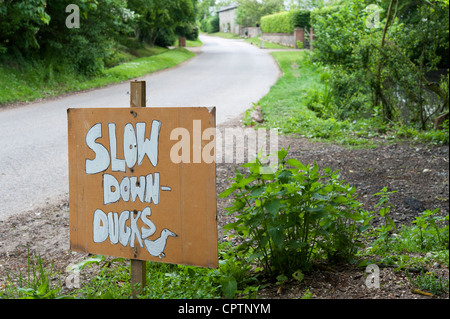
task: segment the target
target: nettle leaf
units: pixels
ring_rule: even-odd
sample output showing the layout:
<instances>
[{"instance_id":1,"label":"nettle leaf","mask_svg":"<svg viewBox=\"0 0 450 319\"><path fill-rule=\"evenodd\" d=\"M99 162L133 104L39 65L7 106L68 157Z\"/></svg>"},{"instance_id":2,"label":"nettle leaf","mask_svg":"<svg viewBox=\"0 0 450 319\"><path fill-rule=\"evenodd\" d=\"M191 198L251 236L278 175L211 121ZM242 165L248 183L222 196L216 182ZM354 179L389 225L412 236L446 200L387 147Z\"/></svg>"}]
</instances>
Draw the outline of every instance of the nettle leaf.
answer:
<instances>
[{"instance_id":1,"label":"nettle leaf","mask_svg":"<svg viewBox=\"0 0 450 319\"><path fill-rule=\"evenodd\" d=\"M298 250L308 246L308 244L300 241L301 240L292 240L288 243L287 247L294 250Z\"/></svg>"},{"instance_id":2,"label":"nettle leaf","mask_svg":"<svg viewBox=\"0 0 450 319\"><path fill-rule=\"evenodd\" d=\"M362 226L358 227L358 231L362 233L363 232L368 231L366 230L370 229L371 225L364 225L366 226Z\"/></svg>"},{"instance_id":3,"label":"nettle leaf","mask_svg":"<svg viewBox=\"0 0 450 319\"><path fill-rule=\"evenodd\" d=\"M259 186L254 188L253 188L250 193L250 196L253 197L259 197L265 190L265 188L261 186Z\"/></svg>"},{"instance_id":4,"label":"nettle leaf","mask_svg":"<svg viewBox=\"0 0 450 319\"><path fill-rule=\"evenodd\" d=\"M391 217L386 216L386 218L388 222L393 229L397 230L396 226L394 222Z\"/></svg>"},{"instance_id":5,"label":"nettle leaf","mask_svg":"<svg viewBox=\"0 0 450 319\"><path fill-rule=\"evenodd\" d=\"M312 219L313 220L318 220L324 217L328 214L327 210L323 207L310 207L305 209L307 210L306 211L310 213L312 214L310 215Z\"/></svg>"},{"instance_id":6,"label":"nettle leaf","mask_svg":"<svg viewBox=\"0 0 450 319\"><path fill-rule=\"evenodd\" d=\"M237 188L233 187L230 187L232 188L229 188L223 192L219 194L220 199L221 198L225 198L232 194L235 190Z\"/></svg>"},{"instance_id":7,"label":"nettle leaf","mask_svg":"<svg viewBox=\"0 0 450 319\"><path fill-rule=\"evenodd\" d=\"M273 242L278 248L282 248L284 241L284 236L283 231L281 227L270 227L268 230L268 232Z\"/></svg>"},{"instance_id":8,"label":"nettle leaf","mask_svg":"<svg viewBox=\"0 0 450 319\"><path fill-rule=\"evenodd\" d=\"M234 297L237 291L237 283L235 278L233 277L227 277L222 280L222 291L224 294L226 298L231 299Z\"/></svg>"},{"instance_id":9,"label":"nettle leaf","mask_svg":"<svg viewBox=\"0 0 450 319\"><path fill-rule=\"evenodd\" d=\"M293 275L292 275L294 279L295 279L299 282L302 282L304 278L304 275L301 270L297 270L294 274L293 272Z\"/></svg>"},{"instance_id":10,"label":"nettle leaf","mask_svg":"<svg viewBox=\"0 0 450 319\"><path fill-rule=\"evenodd\" d=\"M329 196L318 194L320 193L314 193L312 196L312 198L323 201L327 201L331 198Z\"/></svg>"},{"instance_id":11,"label":"nettle leaf","mask_svg":"<svg viewBox=\"0 0 450 319\"><path fill-rule=\"evenodd\" d=\"M262 180L269 181L274 179L274 175L272 174L264 174L260 175L260 177Z\"/></svg>"},{"instance_id":12,"label":"nettle leaf","mask_svg":"<svg viewBox=\"0 0 450 319\"><path fill-rule=\"evenodd\" d=\"M305 165L304 165L299 161L295 159L289 159L287 162L288 165L298 168L302 170L306 170L307 169Z\"/></svg>"},{"instance_id":13,"label":"nettle leaf","mask_svg":"<svg viewBox=\"0 0 450 319\"><path fill-rule=\"evenodd\" d=\"M262 251L257 251L259 252L254 253L249 256L249 260L252 261L254 260L263 258L264 255Z\"/></svg>"},{"instance_id":14,"label":"nettle leaf","mask_svg":"<svg viewBox=\"0 0 450 319\"><path fill-rule=\"evenodd\" d=\"M251 176L243 179L239 182L237 186L240 188L243 188L252 182L256 179L256 176L252 175Z\"/></svg>"},{"instance_id":15,"label":"nettle leaf","mask_svg":"<svg viewBox=\"0 0 450 319\"><path fill-rule=\"evenodd\" d=\"M291 176L293 176L292 172L289 170L283 170L278 176L278 178L282 184L284 184L288 183Z\"/></svg>"},{"instance_id":16,"label":"nettle leaf","mask_svg":"<svg viewBox=\"0 0 450 319\"><path fill-rule=\"evenodd\" d=\"M333 202L338 203L343 203L348 202L348 198L344 196L340 195L336 197L333 200Z\"/></svg>"},{"instance_id":17,"label":"nettle leaf","mask_svg":"<svg viewBox=\"0 0 450 319\"><path fill-rule=\"evenodd\" d=\"M280 203L281 203L279 199L275 199L265 204L265 207L267 211L271 214L275 216L279 211L280 205Z\"/></svg>"},{"instance_id":18,"label":"nettle leaf","mask_svg":"<svg viewBox=\"0 0 450 319\"><path fill-rule=\"evenodd\" d=\"M279 151L278 152L278 157L280 161L283 161L286 157L288 153L290 147L286 150L283 149L283 148Z\"/></svg>"}]
</instances>

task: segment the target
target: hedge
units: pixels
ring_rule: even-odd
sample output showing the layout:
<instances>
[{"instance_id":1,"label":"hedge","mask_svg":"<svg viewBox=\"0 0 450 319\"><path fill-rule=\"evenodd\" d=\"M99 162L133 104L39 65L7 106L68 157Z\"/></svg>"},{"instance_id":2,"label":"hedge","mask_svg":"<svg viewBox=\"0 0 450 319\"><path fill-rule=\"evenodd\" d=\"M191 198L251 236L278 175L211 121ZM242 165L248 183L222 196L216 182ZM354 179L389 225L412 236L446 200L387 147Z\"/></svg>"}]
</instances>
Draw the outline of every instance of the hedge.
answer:
<instances>
[{"instance_id":1,"label":"hedge","mask_svg":"<svg viewBox=\"0 0 450 319\"><path fill-rule=\"evenodd\" d=\"M261 20L261 28L262 32L267 33L293 33L295 28L305 28L305 26L308 30L311 26L310 21L310 11L300 10L294 10L278 13L262 17Z\"/></svg>"}]
</instances>

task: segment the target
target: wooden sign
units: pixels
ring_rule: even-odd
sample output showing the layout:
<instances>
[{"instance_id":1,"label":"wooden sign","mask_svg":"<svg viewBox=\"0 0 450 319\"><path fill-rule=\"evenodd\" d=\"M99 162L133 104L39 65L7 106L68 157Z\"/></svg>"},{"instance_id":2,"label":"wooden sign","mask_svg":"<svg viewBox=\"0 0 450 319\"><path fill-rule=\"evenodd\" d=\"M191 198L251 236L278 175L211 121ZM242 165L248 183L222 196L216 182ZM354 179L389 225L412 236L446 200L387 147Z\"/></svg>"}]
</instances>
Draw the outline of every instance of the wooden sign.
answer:
<instances>
[{"instance_id":1,"label":"wooden sign","mask_svg":"<svg viewBox=\"0 0 450 319\"><path fill-rule=\"evenodd\" d=\"M133 259L218 268L216 209L216 183L215 161L205 160L197 154L208 153L213 159L214 145L215 115L215 109L197 108L83 108L68 110L69 153L70 242L71 250Z\"/></svg>"}]
</instances>

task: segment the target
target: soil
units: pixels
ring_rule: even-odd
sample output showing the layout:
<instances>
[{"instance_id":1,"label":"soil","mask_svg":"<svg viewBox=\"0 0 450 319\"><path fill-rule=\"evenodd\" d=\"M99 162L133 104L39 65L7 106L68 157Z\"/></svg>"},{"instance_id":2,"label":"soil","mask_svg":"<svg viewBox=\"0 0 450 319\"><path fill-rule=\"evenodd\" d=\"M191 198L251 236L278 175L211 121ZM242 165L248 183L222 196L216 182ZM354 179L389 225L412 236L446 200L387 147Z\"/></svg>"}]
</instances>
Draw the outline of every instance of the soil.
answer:
<instances>
[{"instance_id":1,"label":"soil","mask_svg":"<svg viewBox=\"0 0 450 319\"><path fill-rule=\"evenodd\" d=\"M440 208L440 214L445 215L449 214L449 146L433 146L406 142L398 143L379 143L379 147L372 149L350 149L329 143L313 142L307 138L292 136L279 136L279 146L285 148L290 145L289 158L295 158L306 164L316 161L320 168L329 167L334 170L340 170L342 178L352 185L356 186L360 201L366 205L367 209L372 210L378 199L372 196L386 186L391 190L398 190L390 198L393 205L393 218L397 225L410 224L423 210ZM39 254L46 263L54 265L54 269L64 273L67 267L87 258L87 254L71 252L69 248L69 204L67 199L59 204L24 213L19 213L13 217L0 222L0 290L4 287L8 274L26 273L29 256ZM380 268L380 289L368 289L365 284L365 269L347 265L323 265L306 274L302 284L291 280L282 287L274 284L260 290L258 294L259 298L301 298L309 288L312 298L323 299L428 299L432 297L412 292L412 287L404 271L396 271L392 268L384 267ZM217 164L217 193L220 193L230 185L236 164ZM218 228L220 241L227 240L221 228L233 218L226 215L225 207L230 206L230 199L218 199ZM448 281L449 272L447 267L438 263L426 266L428 270L441 275ZM235 119L224 124L219 127L241 127L241 120ZM92 273L83 273L83 279L88 280Z\"/></svg>"}]
</instances>

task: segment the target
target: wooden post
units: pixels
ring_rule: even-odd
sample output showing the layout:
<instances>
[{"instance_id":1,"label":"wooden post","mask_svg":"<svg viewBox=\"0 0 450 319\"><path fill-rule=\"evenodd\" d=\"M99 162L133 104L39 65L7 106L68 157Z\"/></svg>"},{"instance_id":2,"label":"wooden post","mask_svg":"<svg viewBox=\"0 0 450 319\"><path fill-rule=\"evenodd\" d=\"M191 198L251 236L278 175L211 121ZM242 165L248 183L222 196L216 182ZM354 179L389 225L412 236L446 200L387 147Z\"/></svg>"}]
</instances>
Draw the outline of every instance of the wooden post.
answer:
<instances>
[{"instance_id":1,"label":"wooden post","mask_svg":"<svg viewBox=\"0 0 450 319\"><path fill-rule=\"evenodd\" d=\"M133 81L135 82L130 82L130 107L146 107L146 82L144 81Z\"/></svg>"},{"instance_id":2,"label":"wooden post","mask_svg":"<svg viewBox=\"0 0 450 319\"><path fill-rule=\"evenodd\" d=\"M186 47L186 37L179 37L179 47Z\"/></svg>"},{"instance_id":3,"label":"wooden post","mask_svg":"<svg viewBox=\"0 0 450 319\"><path fill-rule=\"evenodd\" d=\"M131 259L131 282L132 296L134 300L137 296L142 290L146 284L146 262L141 260Z\"/></svg>"},{"instance_id":4,"label":"wooden post","mask_svg":"<svg viewBox=\"0 0 450 319\"><path fill-rule=\"evenodd\" d=\"M132 296L134 300L146 284L146 261L131 259L131 282ZM135 81L130 83L130 107L146 107L146 81ZM135 286L139 283L139 287Z\"/></svg>"}]
</instances>

